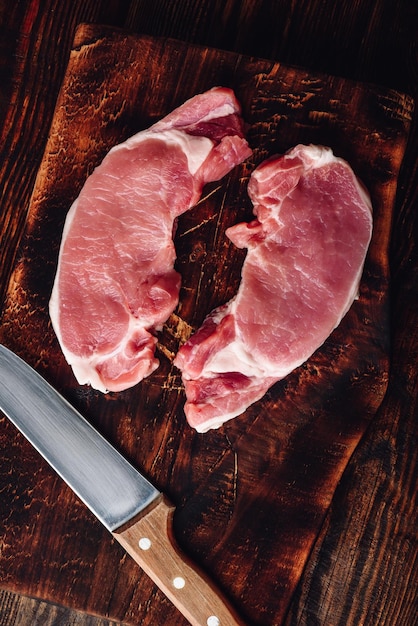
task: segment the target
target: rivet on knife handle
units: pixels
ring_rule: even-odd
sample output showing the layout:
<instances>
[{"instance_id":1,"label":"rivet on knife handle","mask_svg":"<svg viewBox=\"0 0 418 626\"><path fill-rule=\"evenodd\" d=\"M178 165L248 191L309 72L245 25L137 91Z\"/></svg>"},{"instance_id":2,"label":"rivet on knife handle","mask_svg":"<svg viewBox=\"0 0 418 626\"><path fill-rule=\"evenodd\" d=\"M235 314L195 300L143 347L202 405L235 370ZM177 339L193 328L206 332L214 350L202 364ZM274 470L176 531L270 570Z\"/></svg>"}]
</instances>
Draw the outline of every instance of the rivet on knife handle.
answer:
<instances>
[{"instance_id":1,"label":"rivet on knife handle","mask_svg":"<svg viewBox=\"0 0 418 626\"><path fill-rule=\"evenodd\" d=\"M237 626L241 623L215 588L177 548L172 534L172 518L174 509L160 492L139 472L81 415L56 390L25 362L4 346L0 344L0 408L81 499L190 622L194 626Z\"/></svg>"},{"instance_id":2,"label":"rivet on knife handle","mask_svg":"<svg viewBox=\"0 0 418 626\"><path fill-rule=\"evenodd\" d=\"M162 496L158 503L153 502L150 510L146 511L132 524L127 525L120 531L112 533L117 540L180 611L193 626L237 626L242 623L216 589L192 563L188 562L177 546L172 531L172 518L175 508Z\"/></svg>"}]
</instances>

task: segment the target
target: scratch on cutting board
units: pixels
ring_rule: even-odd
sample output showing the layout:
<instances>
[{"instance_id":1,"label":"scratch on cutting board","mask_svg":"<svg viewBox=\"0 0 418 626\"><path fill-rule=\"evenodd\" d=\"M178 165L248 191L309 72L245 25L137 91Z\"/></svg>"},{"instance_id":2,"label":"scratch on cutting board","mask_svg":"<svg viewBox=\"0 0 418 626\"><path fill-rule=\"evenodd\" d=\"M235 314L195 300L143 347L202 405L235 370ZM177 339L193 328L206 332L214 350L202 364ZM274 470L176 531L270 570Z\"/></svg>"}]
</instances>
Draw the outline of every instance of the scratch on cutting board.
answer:
<instances>
[{"instance_id":1,"label":"scratch on cutting board","mask_svg":"<svg viewBox=\"0 0 418 626\"><path fill-rule=\"evenodd\" d=\"M203 268L200 272L198 281L196 289L196 302L199 302L200 298L201 289L202 285L202 281L204 276L204 273Z\"/></svg>"},{"instance_id":2,"label":"scratch on cutting board","mask_svg":"<svg viewBox=\"0 0 418 626\"><path fill-rule=\"evenodd\" d=\"M204 219L198 223L198 224L183 232L179 234L180 238L191 233L205 225L214 219L215 216L211 216L210 218Z\"/></svg>"},{"instance_id":3,"label":"scratch on cutting board","mask_svg":"<svg viewBox=\"0 0 418 626\"><path fill-rule=\"evenodd\" d=\"M234 463L233 484L232 483L233 491L233 501L235 502L237 501L238 481L238 455L237 451L233 447L232 443L227 434L225 436L230 448L232 451L234 455Z\"/></svg>"},{"instance_id":4,"label":"scratch on cutting board","mask_svg":"<svg viewBox=\"0 0 418 626\"><path fill-rule=\"evenodd\" d=\"M227 182L226 184L227 186L225 191L222 197L218 214L215 231L213 239L214 245L216 245L218 239L219 231L220 226L222 222L222 217L224 212L227 192L228 191L229 183Z\"/></svg>"},{"instance_id":5,"label":"scratch on cutting board","mask_svg":"<svg viewBox=\"0 0 418 626\"><path fill-rule=\"evenodd\" d=\"M191 233L203 226L214 219L215 215L213 215L207 219L202 220L200 223L185 231L181 233L179 233L179 237L182 237ZM221 189L221 185L220 185L210 191L204 196L200 198L200 200L193 206L196 207L200 205L200 204L204 202Z\"/></svg>"}]
</instances>

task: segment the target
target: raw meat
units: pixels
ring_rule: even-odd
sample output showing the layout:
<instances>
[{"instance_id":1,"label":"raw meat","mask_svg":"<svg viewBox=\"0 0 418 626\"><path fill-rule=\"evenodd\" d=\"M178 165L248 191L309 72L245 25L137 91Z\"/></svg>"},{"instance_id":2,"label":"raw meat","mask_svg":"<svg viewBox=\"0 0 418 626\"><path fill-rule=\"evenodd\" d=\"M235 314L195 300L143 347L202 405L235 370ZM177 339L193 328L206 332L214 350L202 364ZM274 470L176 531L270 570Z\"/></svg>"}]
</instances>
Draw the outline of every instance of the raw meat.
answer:
<instances>
[{"instance_id":1,"label":"raw meat","mask_svg":"<svg viewBox=\"0 0 418 626\"><path fill-rule=\"evenodd\" d=\"M88 383L102 392L123 390L134 385L156 369L159 361L155 358L156 334L178 303L180 276L174 269L175 251L172 237L176 218L197 203L205 183L219 179L252 153L244 137L239 105L231 89L215 88L191 99L147 130L140 132L112 149L88 179L68 214L63 232L57 272L50 302L50 317L64 354L80 384Z\"/></svg>"},{"instance_id":2,"label":"raw meat","mask_svg":"<svg viewBox=\"0 0 418 626\"><path fill-rule=\"evenodd\" d=\"M327 338L348 310L356 297L372 230L372 209L369 196L345 161L334 156L329 148L299 145L281 157L274 157L261 164L252 174L248 187L248 193L254 205L255 221L235 225L227 230L228 237L239 248L248 248L242 271L241 283L236 297L209 315L201 327L180 349L174 362L181 369L187 398L185 409L188 422L200 432L219 427L224 422L242 413L251 404L262 397L270 387L308 359Z\"/></svg>"}]
</instances>

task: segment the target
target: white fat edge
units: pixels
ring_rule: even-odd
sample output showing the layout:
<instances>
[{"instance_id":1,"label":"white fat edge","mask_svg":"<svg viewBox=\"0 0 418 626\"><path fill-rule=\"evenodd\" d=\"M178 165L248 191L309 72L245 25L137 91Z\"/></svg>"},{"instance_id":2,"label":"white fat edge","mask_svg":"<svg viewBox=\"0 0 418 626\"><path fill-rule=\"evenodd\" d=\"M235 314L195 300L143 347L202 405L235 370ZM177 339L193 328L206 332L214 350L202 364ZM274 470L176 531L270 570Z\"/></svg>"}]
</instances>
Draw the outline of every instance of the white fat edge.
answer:
<instances>
[{"instance_id":1,"label":"white fat edge","mask_svg":"<svg viewBox=\"0 0 418 626\"><path fill-rule=\"evenodd\" d=\"M349 171L361 201L367 207L368 212L370 228L368 240L365 246L363 262L359 265L357 276L353 281L353 285L351 290L347 297L346 304L333 330L337 328L350 309L354 301L359 298L359 292L360 284L364 269L365 260L372 236L373 218L373 208L370 195L366 187L363 183L357 176L348 162L342 158L334 155L332 149L327 147L310 145L306 147L313 157L315 152L319 153L314 167L321 167L330 163L340 163Z\"/></svg>"},{"instance_id":2,"label":"white fat edge","mask_svg":"<svg viewBox=\"0 0 418 626\"><path fill-rule=\"evenodd\" d=\"M334 330L338 327L342 320L351 308L354 302L359 299L360 295L360 284L364 269L365 257L363 261L360 265L356 277L353 281L351 290L347 296L346 304L342 312L333 329ZM367 246L364 251L367 252Z\"/></svg>"},{"instance_id":3,"label":"white fat edge","mask_svg":"<svg viewBox=\"0 0 418 626\"><path fill-rule=\"evenodd\" d=\"M170 129L170 130L154 133L150 131L142 131L131 137L123 143L118 144L111 149L108 154L125 148L132 149L150 137L156 137L169 143L179 145L187 157L189 170L192 175L199 169L206 159L214 145L212 141L206 137L198 136L193 136L181 131ZM61 238L59 257L61 256L62 249L76 214L78 203L78 196L72 204L66 216Z\"/></svg>"},{"instance_id":4,"label":"white fat edge","mask_svg":"<svg viewBox=\"0 0 418 626\"><path fill-rule=\"evenodd\" d=\"M335 161L343 164L349 171L352 177L355 186L361 200L365 204L369 211L370 215L370 224L372 224L372 219L373 209L370 195L368 190L362 181L358 177L353 170L349 163L343 158L334 156Z\"/></svg>"},{"instance_id":5,"label":"white fat edge","mask_svg":"<svg viewBox=\"0 0 418 626\"><path fill-rule=\"evenodd\" d=\"M190 135L182 131L174 130L167 131L168 136L167 139L168 142L172 141L181 147L187 159L189 172L194 175L206 160L214 146L214 142L207 137L201 136Z\"/></svg>"},{"instance_id":6,"label":"white fat edge","mask_svg":"<svg viewBox=\"0 0 418 626\"><path fill-rule=\"evenodd\" d=\"M108 390L101 380L99 374L90 361L83 361L81 358L74 361L68 361L72 369L74 375L79 385L88 385L94 389L106 394Z\"/></svg>"},{"instance_id":7,"label":"white fat edge","mask_svg":"<svg viewBox=\"0 0 418 626\"><path fill-rule=\"evenodd\" d=\"M98 357L81 357L69 350L63 341L59 321L59 309L58 304L59 300L57 283L57 279L54 285L53 290L49 304L51 322L58 339L61 349L67 363L71 366L74 375L77 381L81 385L89 385L105 394L108 391L102 382L95 368L98 361ZM103 355L101 355L101 360L103 359Z\"/></svg>"},{"instance_id":8,"label":"white fat edge","mask_svg":"<svg viewBox=\"0 0 418 626\"><path fill-rule=\"evenodd\" d=\"M275 378L279 380L286 377L292 371L304 363L309 357L303 358L281 367L276 364L271 362L267 357L263 357L261 365L253 355L240 340L235 340L209 360L200 377L205 378L211 378L219 374L233 372L238 372L250 378L262 379L263 378Z\"/></svg>"},{"instance_id":9,"label":"white fat edge","mask_svg":"<svg viewBox=\"0 0 418 626\"><path fill-rule=\"evenodd\" d=\"M240 409L226 414L222 414L212 418L194 427L197 432L203 434L207 432L212 429L217 429L221 427L224 423L242 414L248 407L247 406Z\"/></svg>"},{"instance_id":10,"label":"white fat edge","mask_svg":"<svg viewBox=\"0 0 418 626\"><path fill-rule=\"evenodd\" d=\"M59 327L59 290L58 285L61 272L61 263L63 252L68 235L75 217L79 200L79 195L73 202L68 211L65 220L62 232L57 262L57 266L50 298L49 303L49 310L51 322L54 330L62 347L62 339Z\"/></svg>"},{"instance_id":11,"label":"white fat edge","mask_svg":"<svg viewBox=\"0 0 418 626\"><path fill-rule=\"evenodd\" d=\"M322 167L330 163L335 162L337 158L334 155L331 148L312 144L307 145L299 144L285 153L280 158L284 160L293 159L297 157L301 159L305 171ZM267 175L266 168L262 167L264 162L252 172L251 177L265 184L277 174L275 168L267 168ZM275 156L270 158L274 160ZM292 189L287 195L291 193Z\"/></svg>"},{"instance_id":12,"label":"white fat edge","mask_svg":"<svg viewBox=\"0 0 418 626\"><path fill-rule=\"evenodd\" d=\"M311 169L319 168L338 160L343 162L343 159L335 156L331 148L326 146L311 144L306 145L304 144L298 144L283 154L283 159L285 160L299 157L307 171Z\"/></svg>"},{"instance_id":13,"label":"white fat edge","mask_svg":"<svg viewBox=\"0 0 418 626\"><path fill-rule=\"evenodd\" d=\"M370 195L366 187L365 186L356 175L348 162L344 159L335 155L330 147L320 146L310 144L306 146L296 146L295 151L299 152L299 148L304 160L304 155L308 156L312 163L305 163L306 169L314 169L323 167L331 163L336 163L338 162L344 165L350 172L360 197L372 214L372 205Z\"/></svg>"},{"instance_id":14,"label":"white fat edge","mask_svg":"<svg viewBox=\"0 0 418 626\"><path fill-rule=\"evenodd\" d=\"M67 214L62 232L60 246L58 256L56 273L55 274L54 281L48 305L49 309L49 314L52 326L60 344L67 362L68 362L67 355L63 347L62 335L60 331L59 314L59 279L61 272L61 263L64 245L73 220L75 215L78 202L78 197L72 204Z\"/></svg>"},{"instance_id":15,"label":"white fat edge","mask_svg":"<svg viewBox=\"0 0 418 626\"><path fill-rule=\"evenodd\" d=\"M291 159L297 156L302 160L306 171L323 167L330 164L339 162L345 166L350 172L359 195L372 214L372 205L370 195L367 189L360 179L357 177L349 163L344 159L335 155L330 147L320 145L308 144L310 145L298 144L283 155L284 159L290 158ZM257 179L265 177L265 172L256 168L251 176ZM271 176L274 176L272 171Z\"/></svg>"},{"instance_id":16,"label":"white fat edge","mask_svg":"<svg viewBox=\"0 0 418 626\"><path fill-rule=\"evenodd\" d=\"M293 156L294 152L298 155L301 154L301 157L305 164L308 170L310 165L313 168L319 168L324 166L337 160L331 148L319 145L310 144L305 146L298 145L295 149L290 151L289 156Z\"/></svg>"},{"instance_id":17,"label":"white fat edge","mask_svg":"<svg viewBox=\"0 0 418 626\"><path fill-rule=\"evenodd\" d=\"M58 257L57 266L51 298L53 299L53 305L56 311L58 308L58 288L57 284L60 271L62 254L66 239L71 227L73 221L75 216L78 203L78 196L71 206L67 213L64 224L62 233Z\"/></svg>"},{"instance_id":18,"label":"white fat edge","mask_svg":"<svg viewBox=\"0 0 418 626\"><path fill-rule=\"evenodd\" d=\"M215 354L207 363L202 374L203 377L210 377L214 374L226 373L236 371L250 378L254 377L261 378L266 375L265 368L260 366L240 339L236 338L233 342L229 344Z\"/></svg>"},{"instance_id":19,"label":"white fat edge","mask_svg":"<svg viewBox=\"0 0 418 626\"><path fill-rule=\"evenodd\" d=\"M305 363L315 350L311 353L289 362L287 360L280 368L277 363L273 362L267 357L257 358L251 350L246 346L239 333L239 327L236 327L236 334L235 339L209 358L198 378L205 378L209 379L221 374L236 372L258 380L268 378L273 378L280 380L286 377L295 369ZM229 302L227 306L221 307L211 317L216 324L227 314L231 314L235 316L236 309L240 292L238 292L234 299ZM347 308L335 327L339 324L342 318L351 306L353 299L353 292L350 292L349 301ZM359 280L355 285L355 293L357 293ZM184 373L185 379L189 377Z\"/></svg>"},{"instance_id":20,"label":"white fat edge","mask_svg":"<svg viewBox=\"0 0 418 626\"><path fill-rule=\"evenodd\" d=\"M227 116L236 114L237 112L233 105L230 103L224 103L224 104L215 109L211 111L198 122L204 122L219 118L227 117Z\"/></svg>"},{"instance_id":21,"label":"white fat edge","mask_svg":"<svg viewBox=\"0 0 418 626\"><path fill-rule=\"evenodd\" d=\"M342 319L351 307L353 302L359 297L359 287L364 268L365 259L372 235L373 219L373 208L370 195L367 188L357 176L348 162L344 159L335 155L330 147L318 145L310 144L308 145L298 145L288 153L301 152L302 156L307 155L312 160L310 167L306 162L305 165L308 169L315 168L319 168L331 163L340 163L349 171L361 201L367 207L368 211L370 230L368 240L365 246L364 259L362 264L360 265L357 277L353 282L353 287L348 295L346 307L335 327L336 329Z\"/></svg>"},{"instance_id":22,"label":"white fat edge","mask_svg":"<svg viewBox=\"0 0 418 626\"><path fill-rule=\"evenodd\" d=\"M184 131L171 128L166 130L153 131L151 126L149 130L141 131L124 142L113 147L108 154L124 148L133 149L147 139L158 139L168 144L179 146L187 158L189 172L194 175L204 162L208 156L214 145L213 141L207 137L189 134Z\"/></svg>"},{"instance_id":23,"label":"white fat edge","mask_svg":"<svg viewBox=\"0 0 418 626\"><path fill-rule=\"evenodd\" d=\"M50 300L50 315L52 323L61 347L62 352L67 362L71 367L77 382L81 385L89 385L93 388L103 393L107 393L108 389L104 385L97 371L96 367L104 361L117 355L125 350L128 341L130 340L136 329L144 329L149 330L153 324L149 324L142 319L137 318L131 314L129 319L129 323L123 341L113 350L107 353L97 353L87 357L81 357L68 349L62 340L59 324L55 325L55 321L58 321L58 289L54 284L53 294ZM156 369L158 362L153 369Z\"/></svg>"},{"instance_id":24,"label":"white fat edge","mask_svg":"<svg viewBox=\"0 0 418 626\"><path fill-rule=\"evenodd\" d=\"M104 158L106 159L109 154L122 149L133 149L140 143L151 137L155 137L172 144L179 145L186 156L190 173L194 174L206 159L213 147L213 143L209 138L198 136L193 136L181 131L171 129L155 133L149 130L141 131L124 142L113 146ZM56 272L49 303L49 307L51 322L67 361L73 368L77 368L80 372L81 384L85 384L90 375L84 373L85 367L84 360L81 366L76 364L79 357L66 349L63 343L59 325L59 293L58 284L61 271L61 259L64 246L73 221L75 217L78 204L78 196L71 206L67 214L62 232ZM92 386L100 390L100 383L97 387L91 382Z\"/></svg>"},{"instance_id":25,"label":"white fat edge","mask_svg":"<svg viewBox=\"0 0 418 626\"><path fill-rule=\"evenodd\" d=\"M108 391L102 382L95 368L98 359L91 357L81 357L75 354L67 348L62 339L62 335L60 331L60 327L58 322L59 316L57 303L58 299L57 293L58 289L54 286L49 305L51 322L58 339L61 349L66 361L71 367L74 375L77 381L80 385L89 385L105 394Z\"/></svg>"},{"instance_id":26,"label":"white fat edge","mask_svg":"<svg viewBox=\"0 0 418 626\"><path fill-rule=\"evenodd\" d=\"M239 329L236 325L236 335L233 341L228 344L222 349L213 354L208 360L199 377L200 378L211 378L219 374L234 372L238 372L250 378L254 378L258 379L275 376L282 377L286 376L291 370L287 368L281 373L274 364L270 364L268 359L263 359L262 364L246 346L239 333ZM228 314L235 316L239 293L228 303L227 307L220 307L218 312L216 312L210 316L215 323L219 323L224 316Z\"/></svg>"},{"instance_id":27,"label":"white fat edge","mask_svg":"<svg viewBox=\"0 0 418 626\"><path fill-rule=\"evenodd\" d=\"M279 369L276 364L270 363L268 359L263 360L264 367L260 367L253 355L246 347L238 335L235 340L216 353L208 361L201 375L203 377L210 378L214 375L233 371L237 371L249 377L277 377L278 380L283 378L307 361L311 354L297 360L283 368ZM334 155L331 148L320 146L311 145L307 146L299 146L302 152L311 159L311 163L304 165L308 169L322 167L331 163L340 162L349 168L361 199L370 210L370 215L372 211L371 200L367 190L356 176L347 161ZM353 303L359 296L359 288L364 266L364 260L359 268L351 290L347 296L346 303L334 327L329 334L338 327L344 317L350 309ZM234 314L237 304L239 292L228 308L228 312ZM219 314L213 316L215 322L219 321L225 313L223 309ZM222 416L222 423L228 419L235 417L238 413L230 416ZM235 369L230 365L234 363L239 364ZM365 250L366 251L371 238L371 230L369 240ZM208 429L218 426L209 425ZM258 174L256 169L254 175ZM319 345L312 353L319 348Z\"/></svg>"},{"instance_id":28,"label":"white fat edge","mask_svg":"<svg viewBox=\"0 0 418 626\"><path fill-rule=\"evenodd\" d=\"M232 411L225 413L221 413L202 423L195 426L195 430L199 433L204 433L212 429L217 429L222 426L226 422L232 419L241 415L253 404L262 398L266 393L269 387L265 386L267 387L260 389L258 393L255 395L253 397L250 404L244 403L239 407Z\"/></svg>"},{"instance_id":29,"label":"white fat edge","mask_svg":"<svg viewBox=\"0 0 418 626\"><path fill-rule=\"evenodd\" d=\"M188 162L188 167L191 174L194 174L204 162L213 147L213 142L209 139L205 137L187 135L186 133L172 129L157 133L146 130L138 133L132 136L124 142L116 145L111 148L103 160L110 154L126 148L132 149L150 137L156 137L173 144L179 145L186 155ZM60 259L65 242L76 214L79 199L79 195L71 205L66 216L61 239L56 277L59 272ZM100 167L100 163L93 171L88 178Z\"/></svg>"},{"instance_id":30,"label":"white fat edge","mask_svg":"<svg viewBox=\"0 0 418 626\"><path fill-rule=\"evenodd\" d=\"M204 116L193 119L191 118L188 124L186 123L182 126L176 126L179 122L179 118L174 116L167 121L167 118L162 118L146 130L153 132L159 132L163 129L168 130L174 128L176 128L182 132L188 132L184 129L198 124L230 116L231 115L240 115L240 110L231 102L225 102L217 107L208 111L208 113Z\"/></svg>"}]
</instances>

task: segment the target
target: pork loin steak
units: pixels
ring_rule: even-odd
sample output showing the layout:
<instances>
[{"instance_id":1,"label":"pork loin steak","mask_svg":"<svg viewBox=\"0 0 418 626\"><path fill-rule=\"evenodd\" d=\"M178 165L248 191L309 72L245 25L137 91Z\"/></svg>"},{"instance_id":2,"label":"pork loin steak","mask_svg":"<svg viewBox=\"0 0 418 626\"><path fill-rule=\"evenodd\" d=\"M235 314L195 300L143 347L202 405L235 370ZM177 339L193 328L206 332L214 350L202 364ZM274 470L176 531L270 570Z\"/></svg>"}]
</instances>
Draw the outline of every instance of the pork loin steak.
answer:
<instances>
[{"instance_id":1,"label":"pork loin steak","mask_svg":"<svg viewBox=\"0 0 418 626\"><path fill-rule=\"evenodd\" d=\"M248 187L248 193L254 205L255 221L234 225L227 230L228 237L239 248L248 248L242 271L241 285L235 298L209 315L201 327L180 349L174 362L181 369L187 398L185 409L188 422L200 432L219 427L224 422L242 413L250 405L262 397L270 387L308 359L324 342L348 310L356 297L372 230L372 210L369 196L346 161L334 156L330 148L298 145L283 156L271 158L260 165L252 174Z\"/></svg>"},{"instance_id":2,"label":"pork loin steak","mask_svg":"<svg viewBox=\"0 0 418 626\"><path fill-rule=\"evenodd\" d=\"M156 369L158 361L155 357L156 333L177 305L181 278L174 269L175 255L173 228L177 217L195 204L200 197L204 184L221 178L252 153L244 137L239 105L231 89L214 88L191 99L147 130L140 132L112 149L88 179L69 211L64 228L55 280L50 301L50 317L63 352L80 384L89 384L102 392L123 390L134 385Z\"/></svg>"}]
</instances>

